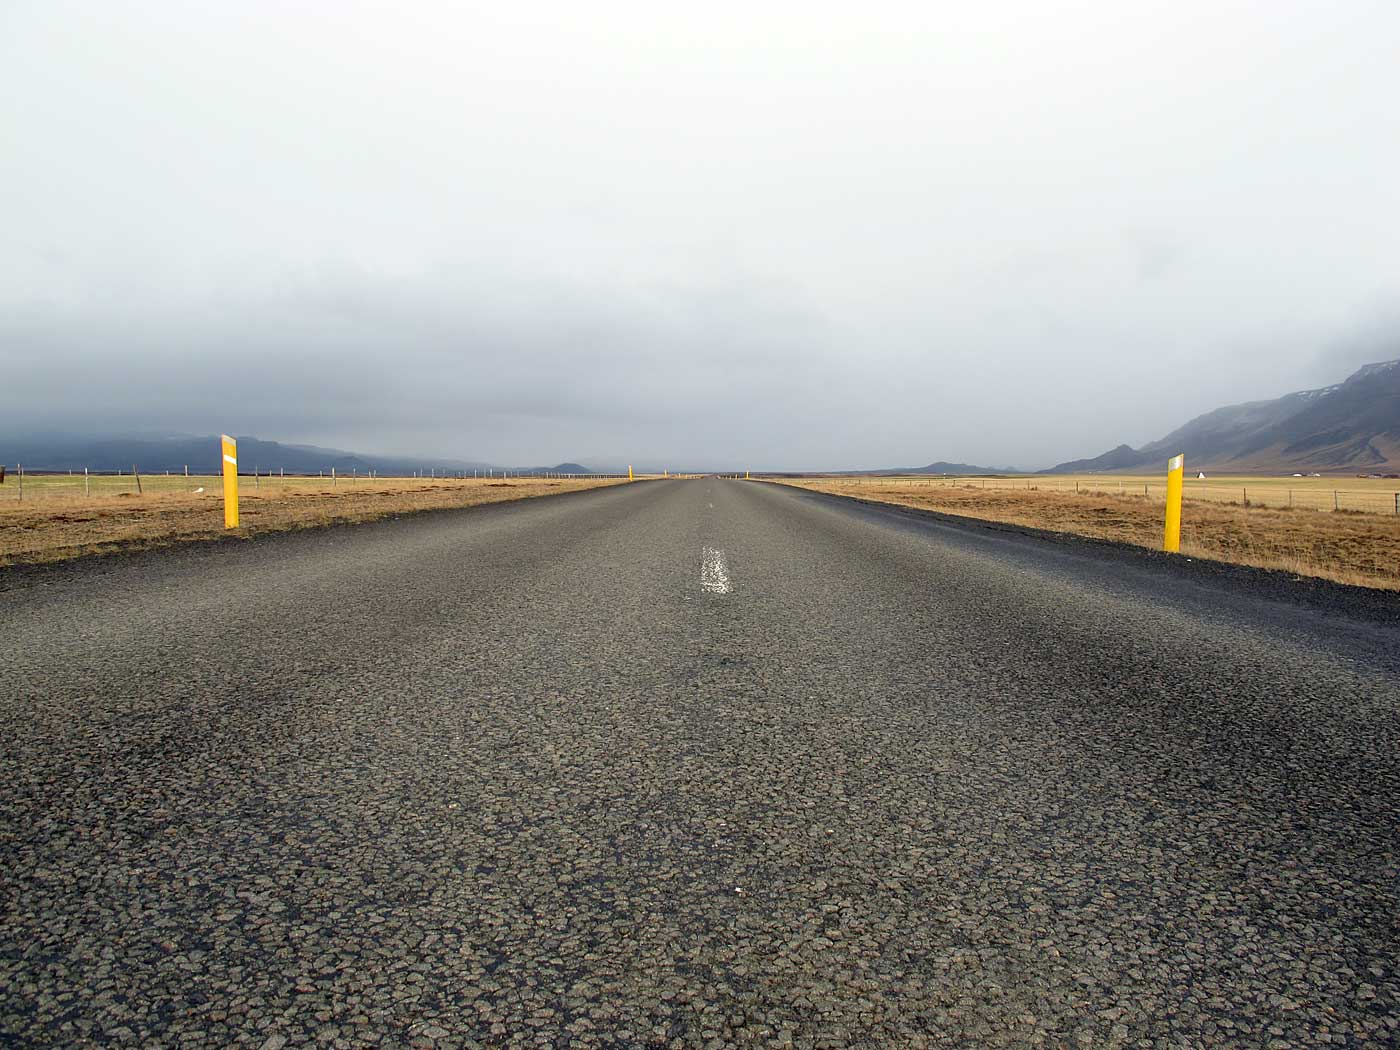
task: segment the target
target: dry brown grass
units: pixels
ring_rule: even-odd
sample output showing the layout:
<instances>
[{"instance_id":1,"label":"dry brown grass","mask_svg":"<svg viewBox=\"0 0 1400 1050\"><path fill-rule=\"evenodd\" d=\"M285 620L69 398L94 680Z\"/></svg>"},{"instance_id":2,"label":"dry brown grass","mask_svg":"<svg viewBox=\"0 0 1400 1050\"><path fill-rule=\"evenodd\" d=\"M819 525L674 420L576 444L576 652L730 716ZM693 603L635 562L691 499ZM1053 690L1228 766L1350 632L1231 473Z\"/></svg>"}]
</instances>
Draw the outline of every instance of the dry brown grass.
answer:
<instances>
[{"instance_id":1,"label":"dry brown grass","mask_svg":"<svg viewBox=\"0 0 1400 1050\"><path fill-rule=\"evenodd\" d=\"M1400 590L1400 518L1390 515L1237 506L1207 501L1186 500L1183 509L1182 554L1284 571L1355 585ZM1086 536L1161 549L1164 503L1139 496L1042 490L1018 490L949 485L920 488L882 482L878 479L781 479L782 483L819 491Z\"/></svg>"},{"instance_id":2,"label":"dry brown grass","mask_svg":"<svg viewBox=\"0 0 1400 1050\"><path fill-rule=\"evenodd\" d=\"M217 489L201 495L167 492L0 503L0 565L56 561L85 555L228 537L248 538L259 534L343 523L357 523L415 511L464 507L627 483L616 479L383 479L331 486L330 478L310 480L294 487L251 489L245 478L240 497L240 529L224 530L222 498Z\"/></svg>"}]
</instances>

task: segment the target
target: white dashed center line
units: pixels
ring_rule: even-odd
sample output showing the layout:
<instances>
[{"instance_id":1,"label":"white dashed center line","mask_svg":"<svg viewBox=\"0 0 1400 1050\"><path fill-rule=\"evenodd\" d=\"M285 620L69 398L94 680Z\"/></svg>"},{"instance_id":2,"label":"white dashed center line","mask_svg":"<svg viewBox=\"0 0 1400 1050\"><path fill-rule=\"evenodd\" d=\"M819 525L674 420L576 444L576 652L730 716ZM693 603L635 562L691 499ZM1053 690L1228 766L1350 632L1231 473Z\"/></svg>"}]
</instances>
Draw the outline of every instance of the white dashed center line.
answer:
<instances>
[{"instance_id":1,"label":"white dashed center line","mask_svg":"<svg viewBox=\"0 0 1400 1050\"><path fill-rule=\"evenodd\" d=\"M705 547L702 552L702 561L700 579L702 588L709 593L720 594L730 593L731 581L726 567L723 550Z\"/></svg>"}]
</instances>

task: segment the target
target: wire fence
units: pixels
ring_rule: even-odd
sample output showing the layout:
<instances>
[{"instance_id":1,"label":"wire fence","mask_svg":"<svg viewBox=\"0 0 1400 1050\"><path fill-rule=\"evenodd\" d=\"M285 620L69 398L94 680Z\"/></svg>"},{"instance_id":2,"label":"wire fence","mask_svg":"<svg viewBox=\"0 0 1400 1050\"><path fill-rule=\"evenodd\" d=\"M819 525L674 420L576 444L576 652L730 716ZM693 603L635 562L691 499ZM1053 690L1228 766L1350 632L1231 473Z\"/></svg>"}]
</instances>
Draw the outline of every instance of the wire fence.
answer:
<instances>
[{"instance_id":1,"label":"wire fence","mask_svg":"<svg viewBox=\"0 0 1400 1050\"><path fill-rule=\"evenodd\" d=\"M1333 479L1309 478L1187 479L1184 485L1184 499L1254 507L1290 508L1301 510L1400 515L1400 483L1358 487L1336 485ZM17 465L0 473L0 501L133 497L149 494L199 494L221 492L222 475L171 470L145 473L138 470L33 469ZM353 469L347 474L334 467L315 473L256 468L239 473L241 493L318 492L403 483L500 482L515 478L623 479L627 473L572 473L486 469L449 471L433 468L387 475ZM1110 495L1165 501L1166 482L1140 478L966 477L922 477L865 476L833 478L850 485L901 488L939 487Z\"/></svg>"},{"instance_id":2,"label":"wire fence","mask_svg":"<svg viewBox=\"0 0 1400 1050\"><path fill-rule=\"evenodd\" d=\"M1187 479L1184 484L1183 499L1255 507L1319 511L1400 515L1400 484L1390 479L1377 479L1381 484L1365 488L1336 486L1331 479L1290 478L1228 479ZM1166 480L1094 478L1090 479L991 477L934 478L873 476L835 479L858 486L879 486L896 488L943 487L973 489L1041 491L1073 494L1133 497L1166 502Z\"/></svg>"},{"instance_id":3,"label":"wire fence","mask_svg":"<svg viewBox=\"0 0 1400 1050\"><path fill-rule=\"evenodd\" d=\"M13 502L136 497L161 494L222 494L222 474L191 472L185 470L142 473L136 469L99 471L87 469L37 470L17 465L12 468L0 468L0 500ZM475 471L448 471L431 468L399 475L354 469L346 474L333 467L316 473L256 469L239 472L239 487L241 495L284 492L325 492L407 484L500 483L516 479L626 479L626 473L572 473L486 469Z\"/></svg>"}]
</instances>

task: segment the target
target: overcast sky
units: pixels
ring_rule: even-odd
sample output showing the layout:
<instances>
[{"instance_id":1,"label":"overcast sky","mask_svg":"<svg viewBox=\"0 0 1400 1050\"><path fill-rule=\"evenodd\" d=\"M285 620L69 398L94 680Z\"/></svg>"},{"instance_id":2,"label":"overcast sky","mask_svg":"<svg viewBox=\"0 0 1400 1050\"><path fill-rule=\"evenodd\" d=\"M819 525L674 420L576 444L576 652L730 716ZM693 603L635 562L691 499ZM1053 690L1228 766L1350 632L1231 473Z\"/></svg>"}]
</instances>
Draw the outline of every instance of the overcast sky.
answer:
<instances>
[{"instance_id":1,"label":"overcast sky","mask_svg":"<svg viewBox=\"0 0 1400 1050\"><path fill-rule=\"evenodd\" d=\"M833 3L354 3L0 0L0 430L236 432L362 450L532 463L593 456L711 467L838 468L921 464L936 459L1037 467L1159 437L1201 410L1335 381L1364 360L1400 356L1400 3L1351 0Z\"/></svg>"}]
</instances>

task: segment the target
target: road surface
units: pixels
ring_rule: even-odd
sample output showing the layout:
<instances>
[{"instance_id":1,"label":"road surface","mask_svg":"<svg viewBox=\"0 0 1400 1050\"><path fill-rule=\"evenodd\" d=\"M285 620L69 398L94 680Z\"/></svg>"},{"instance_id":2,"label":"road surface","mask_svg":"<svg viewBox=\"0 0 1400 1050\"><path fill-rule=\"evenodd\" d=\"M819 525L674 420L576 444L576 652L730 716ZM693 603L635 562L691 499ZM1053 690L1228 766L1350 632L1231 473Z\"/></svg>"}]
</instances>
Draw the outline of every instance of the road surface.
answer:
<instances>
[{"instance_id":1,"label":"road surface","mask_svg":"<svg viewBox=\"0 0 1400 1050\"><path fill-rule=\"evenodd\" d=\"M1400 601L1007 529L970 525L758 483L706 479L654 483L399 520L0 573L0 1044L74 1046L1107 1046L1159 1047L1378 1046L1400 1042L1400 746Z\"/></svg>"}]
</instances>

